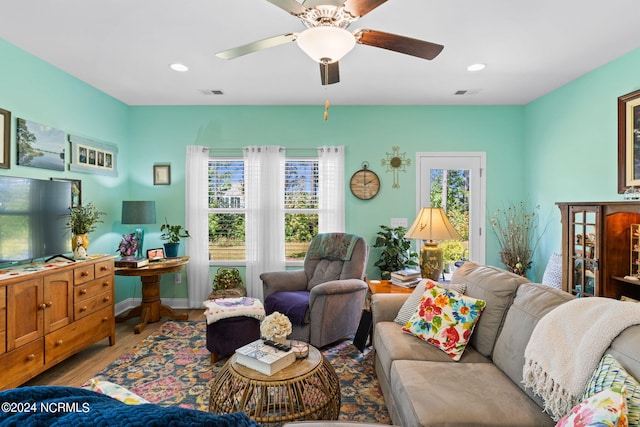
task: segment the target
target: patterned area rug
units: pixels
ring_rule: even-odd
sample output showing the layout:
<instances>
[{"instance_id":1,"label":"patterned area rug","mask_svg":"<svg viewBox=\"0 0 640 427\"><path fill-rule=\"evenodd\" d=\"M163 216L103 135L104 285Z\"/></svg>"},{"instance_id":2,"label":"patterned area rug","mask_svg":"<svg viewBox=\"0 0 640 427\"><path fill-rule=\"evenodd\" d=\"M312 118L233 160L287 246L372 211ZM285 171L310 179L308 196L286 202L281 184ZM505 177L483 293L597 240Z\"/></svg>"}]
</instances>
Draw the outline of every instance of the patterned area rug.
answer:
<instances>
[{"instance_id":1,"label":"patterned area rug","mask_svg":"<svg viewBox=\"0 0 640 427\"><path fill-rule=\"evenodd\" d=\"M210 364L210 354L206 348L206 325L204 321L166 321L160 329L147 337L130 352L123 355L98 374L96 378L113 382L127 388L148 401L162 405L178 405L183 407L208 411L210 386L216 374L227 359L221 360L214 364ZM373 366L373 354L368 347L363 354L349 341L343 341L335 346L326 348L322 352L332 364L340 380L342 399L340 419L344 420L390 424L390 420Z\"/></svg>"}]
</instances>

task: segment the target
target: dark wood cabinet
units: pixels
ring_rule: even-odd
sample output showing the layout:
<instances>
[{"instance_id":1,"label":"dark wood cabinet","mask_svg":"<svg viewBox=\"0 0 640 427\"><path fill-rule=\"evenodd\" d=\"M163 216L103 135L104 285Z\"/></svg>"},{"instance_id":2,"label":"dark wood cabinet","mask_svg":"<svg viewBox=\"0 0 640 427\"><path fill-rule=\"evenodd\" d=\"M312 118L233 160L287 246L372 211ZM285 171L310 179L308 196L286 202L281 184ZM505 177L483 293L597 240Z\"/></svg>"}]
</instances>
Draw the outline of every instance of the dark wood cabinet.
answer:
<instances>
[{"instance_id":1,"label":"dark wood cabinet","mask_svg":"<svg viewBox=\"0 0 640 427\"><path fill-rule=\"evenodd\" d=\"M563 277L562 282L563 290L578 296L601 296L619 299L623 294L634 298L640 297L640 280L624 279L631 274L631 225L640 223L640 202L628 201L618 202L558 202L557 205L561 211L562 233Z\"/></svg>"}]
</instances>

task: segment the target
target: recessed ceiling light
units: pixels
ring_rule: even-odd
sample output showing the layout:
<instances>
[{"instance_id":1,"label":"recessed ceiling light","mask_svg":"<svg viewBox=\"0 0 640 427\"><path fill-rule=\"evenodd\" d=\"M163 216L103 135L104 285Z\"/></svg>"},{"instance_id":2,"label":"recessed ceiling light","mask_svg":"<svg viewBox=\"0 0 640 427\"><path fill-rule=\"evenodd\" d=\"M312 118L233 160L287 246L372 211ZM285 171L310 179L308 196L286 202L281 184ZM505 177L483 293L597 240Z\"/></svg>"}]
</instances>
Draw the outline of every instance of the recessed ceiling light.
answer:
<instances>
[{"instance_id":1,"label":"recessed ceiling light","mask_svg":"<svg viewBox=\"0 0 640 427\"><path fill-rule=\"evenodd\" d=\"M472 72L477 71L484 70L482 69L486 68L486 64L480 63L475 63L477 64L473 64L467 67L467 70Z\"/></svg>"},{"instance_id":2,"label":"recessed ceiling light","mask_svg":"<svg viewBox=\"0 0 640 427\"><path fill-rule=\"evenodd\" d=\"M172 63L171 65L170 63L170 68L175 71L181 72L185 72L189 70L189 69L186 65L179 63Z\"/></svg>"}]
</instances>

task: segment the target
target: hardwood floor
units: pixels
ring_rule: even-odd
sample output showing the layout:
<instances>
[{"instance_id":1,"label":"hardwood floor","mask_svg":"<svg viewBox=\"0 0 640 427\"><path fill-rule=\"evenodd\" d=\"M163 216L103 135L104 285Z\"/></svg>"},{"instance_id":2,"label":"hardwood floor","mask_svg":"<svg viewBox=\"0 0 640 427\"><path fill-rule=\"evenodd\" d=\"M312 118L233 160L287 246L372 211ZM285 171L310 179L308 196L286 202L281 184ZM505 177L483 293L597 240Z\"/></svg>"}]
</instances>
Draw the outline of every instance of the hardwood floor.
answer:
<instances>
[{"instance_id":1,"label":"hardwood floor","mask_svg":"<svg viewBox=\"0 0 640 427\"><path fill-rule=\"evenodd\" d=\"M146 328L139 334L134 334L134 327L139 321L138 317L122 323L116 323L116 342L115 346L109 346L107 338L91 346L42 373L24 384L32 386L37 385L59 385L79 387L123 354L128 351L150 334L159 328L163 322L170 319L163 317L159 322L147 324ZM179 313L189 312L189 320L200 320L205 321L203 308L198 310L175 310Z\"/></svg>"}]
</instances>

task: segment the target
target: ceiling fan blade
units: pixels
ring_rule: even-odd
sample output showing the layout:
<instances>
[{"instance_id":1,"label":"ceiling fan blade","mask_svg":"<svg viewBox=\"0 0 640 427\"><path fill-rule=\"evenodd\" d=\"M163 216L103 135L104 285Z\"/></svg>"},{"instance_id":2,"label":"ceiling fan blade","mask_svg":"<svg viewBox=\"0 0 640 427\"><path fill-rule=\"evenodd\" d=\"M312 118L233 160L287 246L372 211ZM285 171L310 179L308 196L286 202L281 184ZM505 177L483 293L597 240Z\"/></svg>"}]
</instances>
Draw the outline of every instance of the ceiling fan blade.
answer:
<instances>
[{"instance_id":1,"label":"ceiling fan blade","mask_svg":"<svg viewBox=\"0 0 640 427\"><path fill-rule=\"evenodd\" d=\"M339 74L339 68L338 61L330 63L320 63L320 69L321 79L322 85L327 85L337 83L340 81Z\"/></svg>"},{"instance_id":2,"label":"ceiling fan blade","mask_svg":"<svg viewBox=\"0 0 640 427\"><path fill-rule=\"evenodd\" d=\"M381 48L429 60L434 59L442 50L445 46L438 44L389 33L366 29L356 30L354 34L358 43Z\"/></svg>"},{"instance_id":3,"label":"ceiling fan blade","mask_svg":"<svg viewBox=\"0 0 640 427\"><path fill-rule=\"evenodd\" d=\"M344 5L345 10L355 17L362 17L387 1L388 0L347 0Z\"/></svg>"},{"instance_id":4,"label":"ceiling fan blade","mask_svg":"<svg viewBox=\"0 0 640 427\"><path fill-rule=\"evenodd\" d=\"M303 5L308 8L312 8L321 5L334 6L338 7L344 4L346 0L306 0L302 2Z\"/></svg>"},{"instance_id":5,"label":"ceiling fan blade","mask_svg":"<svg viewBox=\"0 0 640 427\"><path fill-rule=\"evenodd\" d=\"M295 41L297 35L295 32L277 36L264 39L236 47L217 53L216 56L222 59L232 59L261 50L273 47L290 42Z\"/></svg>"},{"instance_id":6,"label":"ceiling fan blade","mask_svg":"<svg viewBox=\"0 0 640 427\"><path fill-rule=\"evenodd\" d=\"M294 0L266 0L276 6L277 6L295 16L297 16L303 13L308 9L306 7Z\"/></svg>"}]
</instances>

